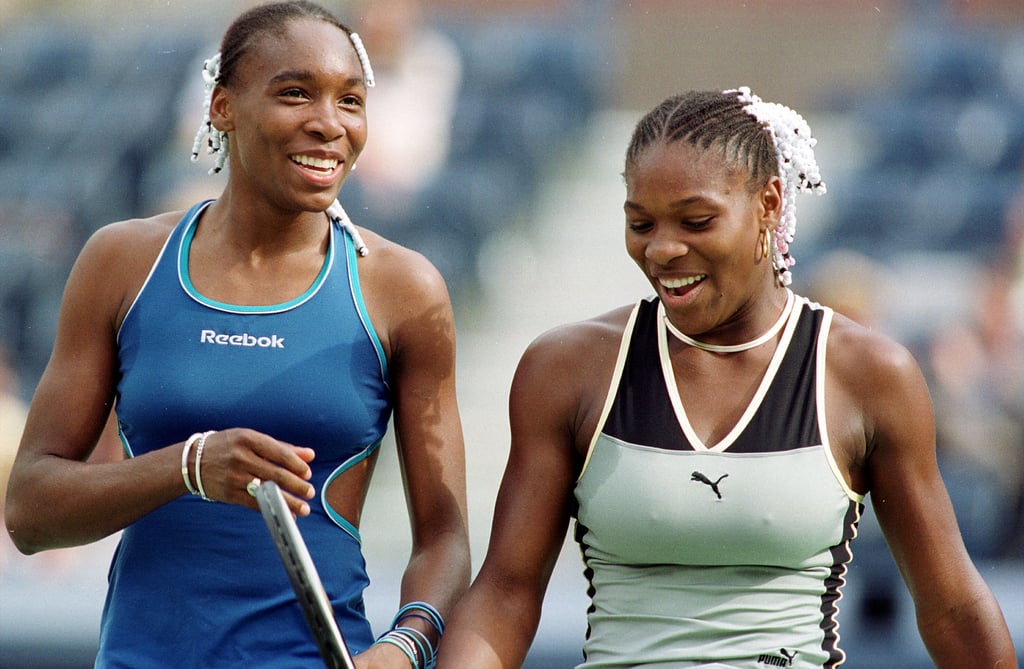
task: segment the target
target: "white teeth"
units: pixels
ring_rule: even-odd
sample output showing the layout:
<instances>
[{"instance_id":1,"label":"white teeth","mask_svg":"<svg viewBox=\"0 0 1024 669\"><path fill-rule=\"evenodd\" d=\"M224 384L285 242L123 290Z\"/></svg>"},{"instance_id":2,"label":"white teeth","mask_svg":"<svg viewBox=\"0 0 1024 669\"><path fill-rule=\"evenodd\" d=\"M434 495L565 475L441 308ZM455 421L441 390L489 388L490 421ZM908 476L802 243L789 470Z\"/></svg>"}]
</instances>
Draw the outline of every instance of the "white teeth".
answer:
<instances>
[{"instance_id":1,"label":"white teeth","mask_svg":"<svg viewBox=\"0 0 1024 669\"><path fill-rule=\"evenodd\" d=\"M306 166L329 171L334 170L337 166L339 161L335 159L325 159L302 155L297 155L290 157L294 162Z\"/></svg>"},{"instance_id":2,"label":"white teeth","mask_svg":"<svg viewBox=\"0 0 1024 669\"><path fill-rule=\"evenodd\" d=\"M667 289L677 289L692 285L706 278L706 275L702 274L684 278L658 278L659 282Z\"/></svg>"}]
</instances>

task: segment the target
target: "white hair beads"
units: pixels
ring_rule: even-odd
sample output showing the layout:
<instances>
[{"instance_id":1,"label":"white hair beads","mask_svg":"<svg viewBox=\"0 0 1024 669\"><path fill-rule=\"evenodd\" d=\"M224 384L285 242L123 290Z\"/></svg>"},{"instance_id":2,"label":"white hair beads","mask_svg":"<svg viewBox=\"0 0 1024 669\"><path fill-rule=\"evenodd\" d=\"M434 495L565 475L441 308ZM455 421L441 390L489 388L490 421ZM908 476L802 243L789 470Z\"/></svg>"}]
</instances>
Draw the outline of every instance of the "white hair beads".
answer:
<instances>
[{"instance_id":1,"label":"white hair beads","mask_svg":"<svg viewBox=\"0 0 1024 669\"><path fill-rule=\"evenodd\" d=\"M826 186L821 177L813 149L817 141L812 135L810 127L801 115L787 106L776 103L765 102L746 86L724 92L737 94L737 98L744 106L744 111L754 117L768 132L775 148L782 188L783 201L780 224L774 232L772 262L782 284L787 287L793 280L789 269L795 262L789 252L789 247L794 238L796 222L795 201L797 192L826 193Z\"/></svg>"}]
</instances>

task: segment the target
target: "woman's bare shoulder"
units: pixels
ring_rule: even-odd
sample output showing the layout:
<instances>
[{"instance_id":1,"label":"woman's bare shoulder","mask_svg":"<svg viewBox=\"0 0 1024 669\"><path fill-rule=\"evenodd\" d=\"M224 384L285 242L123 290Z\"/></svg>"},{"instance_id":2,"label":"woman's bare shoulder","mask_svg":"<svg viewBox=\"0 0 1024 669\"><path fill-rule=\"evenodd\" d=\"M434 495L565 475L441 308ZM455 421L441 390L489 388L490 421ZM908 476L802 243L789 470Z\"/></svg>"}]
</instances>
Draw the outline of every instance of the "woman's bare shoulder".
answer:
<instances>
[{"instance_id":1,"label":"woman's bare shoulder","mask_svg":"<svg viewBox=\"0 0 1024 669\"><path fill-rule=\"evenodd\" d=\"M375 232L360 227L360 231L368 250L367 256L358 258L362 289L371 293L381 293L381 297L397 298L398 302L419 303L425 299L447 301L447 287L441 274L429 259L421 253L394 242Z\"/></svg>"},{"instance_id":2,"label":"woman's bare shoulder","mask_svg":"<svg viewBox=\"0 0 1024 669\"><path fill-rule=\"evenodd\" d=\"M930 433L932 412L927 384L919 364L910 350L892 337L875 329L866 327L837 314L828 338L827 371L837 393L833 396L849 412L848 421L860 426L866 455L870 454L878 443L885 441L896 443L908 441L902 433L907 426L922 434Z\"/></svg>"},{"instance_id":3,"label":"woman's bare shoulder","mask_svg":"<svg viewBox=\"0 0 1024 669\"><path fill-rule=\"evenodd\" d=\"M918 373L918 365L909 349L884 332L865 326L837 313L834 317L829 333L828 346L829 369L837 373L850 384L863 385L867 393L878 393L877 382L881 379L894 379L905 375Z\"/></svg>"},{"instance_id":4,"label":"woman's bare shoulder","mask_svg":"<svg viewBox=\"0 0 1024 669\"><path fill-rule=\"evenodd\" d=\"M82 252L101 255L116 254L121 262L142 262L147 259L152 261L163 247L176 223L180 220L185 212L168 212L145 218L128 219L108 224L98 229L91 235Z\"/></svg>"},{"instance_id":5,"label":"woman's bare shoulder","mask_svg":"<svg viewBox=\"0 0 1024 669\"><path fill-rule=\"evenodd\" d=\"M592 375L606 376L614 364L626 325L634 305L626 305L588 319L563 324L549 329L539 335L528 345L520 361L520 371L539 370L545 377L557 374L563 377L573 377L588 383Z\"/></svg>"},{"instance_id":6,"label":"woman's bare shoulder","mask_svg":"<svg viewBox=\"0 0 1024 669\"><path fill-rule=\"evenodd\" d=\"M108 224L95 231L86 242L77 259L68 283L69 292L86 296L83 303L108 304L117 312L114 321L119 324L127 306L142 287L176 223L180 220L183 212L169 212L147 218L131 219Z\"/></svg>"},{"instance_id":7,"label":"woman's bare shoulder","mask_svg":"<svg viewBox=\"0 0 1024 669\"><path fill-rule=\"evenodd\" d=\"M562 324L544 332L534 339L530 346L531 350L563 349L572 351L585 350L591 347L601 348L610 346L617 349L627 322L634 307L633 305L625 305L588 319Z\"/></svg>"}]
</instances>

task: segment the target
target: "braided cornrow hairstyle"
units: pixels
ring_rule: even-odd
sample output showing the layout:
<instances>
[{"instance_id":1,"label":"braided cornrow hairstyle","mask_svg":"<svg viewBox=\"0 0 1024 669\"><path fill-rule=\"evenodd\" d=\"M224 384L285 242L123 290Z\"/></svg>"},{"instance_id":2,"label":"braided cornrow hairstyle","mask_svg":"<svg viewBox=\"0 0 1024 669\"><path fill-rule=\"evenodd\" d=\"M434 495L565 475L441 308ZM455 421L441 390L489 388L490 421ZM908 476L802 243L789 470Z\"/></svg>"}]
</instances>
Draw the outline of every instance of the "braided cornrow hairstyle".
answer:
<instances>
[{"instance_id":1,"label":"braided cornrow hairstyle","mask_svg":"<svg viewBox=\"0 0 1024 669\"><path fill-rule=\"evenodd\" d=\"M213 127L209 114L213 90L218 85L229 86L235 81L238 65L254 43L264 35L283 36L290 21L308 18L324 21L338 28L348 36L359 59L366 86L371 88L376 84L368 56L360 37L324 7L306 0L293 0L257 6L241 14L227 29L222 39L219 53L204 61L203 74L205 90L202 121L193 142L191 160L196 162L205 141L207 153L215 155L215 163L208 173L218 174L227 162L229 147L229 135ZM366 255L367 249L360 236L337 200L328 210L328 215L345 229L353 239L360 255Z\"/></svg>"},{"instance_id":2,"label":"braided cornrow hairstyle","mask_svg":"<svg viewBox=\"0 0 1024 669\"><path fill-rule=\"evenodd\" d=\"M798 191L826 192L812 151L816 142L803 118L790 108L777 104L763 102L746 87L725 91L692 91L668 98L639 121L627 149L626 166L633 165L645 149L656 143L685 141L704 152L713 146L720 149L728 162L744 168L749 174L748 187L754 192L765 184L771 176L778 176L782 182L783 200L780 223L774 231L772 262L779 283L786 287L792 280L790 268L795 262L788 249L795 232L795 196Z\"/></svg>"}]
</instances>

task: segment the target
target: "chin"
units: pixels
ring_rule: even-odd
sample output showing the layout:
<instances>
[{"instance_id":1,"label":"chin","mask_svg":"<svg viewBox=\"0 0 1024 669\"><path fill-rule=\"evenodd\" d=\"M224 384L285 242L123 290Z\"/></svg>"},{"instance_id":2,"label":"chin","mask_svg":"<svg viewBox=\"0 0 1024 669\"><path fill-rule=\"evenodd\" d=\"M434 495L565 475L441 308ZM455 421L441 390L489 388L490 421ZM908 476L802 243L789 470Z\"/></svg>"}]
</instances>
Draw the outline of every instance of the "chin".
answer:
<instances>
[{"instance_id":1,"label":"chin","mask_svg":"<svg viewBox=\"0 0 1024 669\"><path fill-rule=\"evenodd\" d=\"M303 208L311 212L315 212L324 211L331 206L337 197L337 192L332 193L334 194L328 193L319 194L314 197L307 199Z\"/></svg>"}]
</instances>

